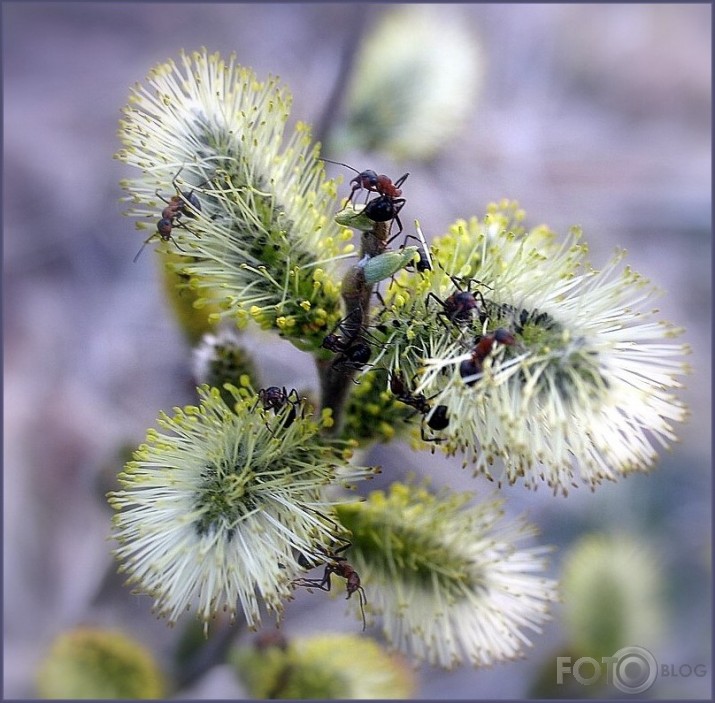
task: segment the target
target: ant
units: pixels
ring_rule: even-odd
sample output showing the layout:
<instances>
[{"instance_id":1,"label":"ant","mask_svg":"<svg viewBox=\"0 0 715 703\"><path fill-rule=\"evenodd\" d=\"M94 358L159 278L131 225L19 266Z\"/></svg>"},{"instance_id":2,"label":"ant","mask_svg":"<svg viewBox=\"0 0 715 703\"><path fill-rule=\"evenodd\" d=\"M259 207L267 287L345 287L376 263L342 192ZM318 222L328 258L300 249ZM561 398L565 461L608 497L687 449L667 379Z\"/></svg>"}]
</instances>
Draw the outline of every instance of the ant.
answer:
<instances>
[{"instance_id":1,"label":"ant","mask_svg":"<svg viewBox=\"0 0 715 703\"><path fill-rule=\"evenodd\" d=\"M276 415L284 407L290 403L291 408L285 419L284 426L289 426L295 420L297 413L296 408L300 405L302 400L294 388L288 393L285 387L272 386L260 389L257 395L257 399L252 409L254 411L260 401L264 410L268 410L272 409Z\"/></svg>"},{"instance_id":2,"label":"ant","mask_svg":"<svg viewBox=\"0 0 715 703\"><path fill-rule=\"evenodd\" d=\"M476 310L480 314L480 310L476 296L479 296L483 307L486 307L486 302L483 295L480 291L474 291L462 289L456 277L451 275L449 277L458 290L453 293L443 301L433 292L428 293L425 303L432 297L442 306L442 310L437 313L437 316L444 317L450 322L458 326L469 322L472 317L472 311ZM469 279L470 286L473 279Z\"/></svg>"},{"instance_id":3,"label":"ant","mask_svg":"<svg viewBox=\"0 0 715 703\"><path fill-rule=\"evenodd\" d=\"M360 321L357 329L353 329L354 321L350 319L357 316L352 314L340 320L332 332L323 339L320 346L341 355L333 362L333 368L359 370L368 363L372 354L370 344L362 335L365 331L362 326L362 315L359 308L355 308L360 314ZM344 337L334 333L337 328L346 333ZM350 321L350 328L345 324Z\"/></svg>"},{"instance_id":4,"label":"ant","mask_svg":"<svg viewBox=\"0 0 715 703\"><path fill-rule=\"evenodd\" d=\"M409 406L414 408L416 412L422 414L426 421L427 426L436 431L444 430L449 424L448 409L446 405L439 405L430 413L432 407L429 402L430 398L426 398L423 393L417 394L410 393L400 373L393 373L390 377L390 390L397 400ZM423 441L428 442L440 443L443 440L436 438L428 438L425 433L424 424L424 419L421 428L421 437Z\"/></svg>"},{"instance_id":5,"label":"ant","mask_svg":"<svg viewBox=\"0 0 715 703\"><path fill-rule=\"evenodd\" d=\"M370 360L372 353L369 344L360 338L344 346L344 341L335 347L325 347L329 349L340 353L333 363L333 368L337 370L348 369L358 371L362 369Z\"/></svg>"},{"instance_id":6,"label":"ant","mask_svg":"<svg viewBox=\"0 0 715 703\"><path fill-rule=\"evenodd\" d=\"M342 351L343 349L338 347L346 346L360 334L362 330L363 320L363 311L362 306L358 304L343 318L338 322L330 333L325 337L321 346L332 351ZM344 334L345 338L334 333L338 329Z\"/></svg>"},{"instance_id":7,"label":"ant","mask_svg":"<svg viewBox=\"0 0 715 703\"><path fill-rule=\"evenodd\" d=\"M383 174L379 175L374 171L369 169L361 172L345 163L323 158L321 160L346 167L358 174L350 182L353 187L344 205L351 203L356 192L363 189L367 191L377 193L377 197L367 203L361 213L374 222L381 222L396 221L399 228L397 235L402 232L403 227L399 217L399 213L405 204L407 199L399 197L402 193L400 187L409 176L409 172L404 174L394 183L389 177Z\"/></svg>"},{"instance_id":8,"label":"ant","mask_svg":"<svg viewBox=\"0 0 715 703\"><path fill-rule=\"evenodd\" d=\"M137 261L145 246L158 235L163 242L171 240L180 251L184 251L173 238L171 234L173 227L182 227L190 231L188 227L178 220L183 215L192 218L196 215L191 211L201 212L201 204L194 192L194 187L189 191L181 191L177 182L178 177L182 170L183 165L173 178L172 183L177 193L168 200L161 195L159 188L155 192L156 196L166 203L167 207L162 210L162 217L157 223L157 229L144 242L132 261ZM201 186L205 185L206 181Z\"/></svg>"},{"instance_id":9,"label":"ant","mask_svg":"<svg viewBox=\"0 0 715 703\"><path fill-rule=\"evenodd\" d=\"M499 328L494 331L486 335L477 338L475 347L473 348L471 358L461 362L459 370L460 375L463 379L475 376L481 373L483 368L483 363L491 353L495 343L508 346L512 346L516 344L516 339L512 332L504 328ZM473 386L477 379L474 378L469 381L465 381L466 385Z\"/></svg>"},{"instance_id":10,"label":"ant","mask_svg":"<svg viewBox=\"0 0 715 703\"><path fill-rule=\"evenodd\" d=\"M321 160L348 168L358 174L358 175L349 182L353 186L350 194L346 201L345 205L351 202L356 192L363 189L368 190L368 198L370 192L378 193L381 196L387 196L390 198L398 198L402 193L400 187L410 174L406 173L395 182L393 183L389 177L383 174L379 175L374 171L369 169L361 172L346 163L334 161L326 158L321 158Z\"/></svg>"},{"instance_id":11,"label":"ant","mask_svg":"<svg viewBox=\"0 0 715 703\"><path fill-rule=\"evenodd\" d=\"M405 241L400 248L404 249L408 239L414 239L417 243L418 262L409 264L406 268L411 267L421 273L432 270L432 261L428 246L418 222L415 220L417 235L413 235L409 234L405 235ZM395 238L393 236L390 241Z\"/></svg>"},{"instance_id":12,"label":"ant","mask_svg":"<svg viewBox=\"0 0 715 703\"><path fill-rule=\"evenodd\" d=\"M327 592L331 591L331 576L334 574L346 580L347 600L357 591L359 600L363 623L363 632L366 628L365 607L367 600L359 575L344 556L338 556L352 545L349 542L333 552L325 554L327 560L322 579L313 579L301 578L293 580L293 586L304 586L308 588L314 587ZM301 554L298 560L301 566L305 568L311 568L311 562Z\"/></svg>"},{"instance_id":13,"label":"ant","mask_svg":"<svg viewBox=\"0 0 715 703\"><path fill-rule=\"evenodd\" d=\"M417 249L418 259L414 264L409 264L416 270L421 273L432 270L431 258L428 252L422 246L418 245Z\"/></svg>"}]
</instances>

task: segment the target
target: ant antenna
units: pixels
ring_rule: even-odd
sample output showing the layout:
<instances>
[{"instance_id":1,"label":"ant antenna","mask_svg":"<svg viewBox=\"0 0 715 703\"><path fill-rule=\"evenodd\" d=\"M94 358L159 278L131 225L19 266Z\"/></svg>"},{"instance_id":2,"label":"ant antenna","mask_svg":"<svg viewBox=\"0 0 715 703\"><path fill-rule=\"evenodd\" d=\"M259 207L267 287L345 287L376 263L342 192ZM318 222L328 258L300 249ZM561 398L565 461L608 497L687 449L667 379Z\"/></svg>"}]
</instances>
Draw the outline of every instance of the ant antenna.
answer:
<instances>
[{"instance_id":1,"label":"ant antenna","mask_svg":"<svg viewBox=\"0 0 715 703\"><path fill-rule=\"evenodd\" d=\"M155 232L148 238L144 241L141 247L134 257L133 259L133 263L136 263L147 244L153 239L157 236L158 232ZM166 241L170 239L173 243L180 251L184 252L187 251L181 248L173 237L169 236L169 237Z\"/></svg>"},{"instance_id":2,"label":"ant antenna","mask_svg":"<svg viewBox=\"0 0 715 703\"><path fill-rule=\"evenodd\" d=\"M359 174L360 173L358 170L351 166L347 164L342 162L338 162L327 158L322 157L318 157L318 159L327 162L337 165L340 165L349 169Z\"/></svg>"}]
</instances>

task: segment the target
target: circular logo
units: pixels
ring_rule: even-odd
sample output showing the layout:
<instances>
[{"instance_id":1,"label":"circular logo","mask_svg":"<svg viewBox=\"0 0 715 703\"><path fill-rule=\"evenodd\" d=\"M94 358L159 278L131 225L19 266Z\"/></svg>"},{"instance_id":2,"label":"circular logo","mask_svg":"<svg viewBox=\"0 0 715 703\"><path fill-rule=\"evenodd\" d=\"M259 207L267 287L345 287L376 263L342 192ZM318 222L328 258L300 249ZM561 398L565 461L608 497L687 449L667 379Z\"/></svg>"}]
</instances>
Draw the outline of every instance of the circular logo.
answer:
<instances>
[{"instance_id":1,"label":"circular logo","mask_svg":"<svg viewBox=\"0 0 715 703\"><path fill-rule=\"evenodd\" d=\"M613 684L619 691L630 694L636 694L644 692L652 686L657 676L657 663L654 656L646 649L638 646L629 646L619 650L612 656L615 660L612 671Z\"/></svg>"}]
</instances>

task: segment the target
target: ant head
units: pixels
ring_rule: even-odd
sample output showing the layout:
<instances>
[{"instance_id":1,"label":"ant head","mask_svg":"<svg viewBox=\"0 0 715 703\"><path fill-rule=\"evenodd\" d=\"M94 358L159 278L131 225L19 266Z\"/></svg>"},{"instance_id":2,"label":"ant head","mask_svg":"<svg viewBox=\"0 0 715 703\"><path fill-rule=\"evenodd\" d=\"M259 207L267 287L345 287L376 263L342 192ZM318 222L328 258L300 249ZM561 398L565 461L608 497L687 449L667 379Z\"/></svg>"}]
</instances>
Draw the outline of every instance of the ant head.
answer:
<instances>
[{"instance_id":1,"label":"ant head","mask_svg":"<svg viewBox=\"0 0 715 703\"><path fill-rule=\"evenodd\" d=\"M355 184L357 188L377 189L380 184L380 179L384 178L384 176L380 176L374 171L369 169L359 173L356 177L350 181Z\"/></svg>"},{"instance_id":2,"label":"ant head","mask_svg":"<svg viewBox=\"0 0 715 703\"><path fill-rule=\"evenodd\" d=\"M474 294L469 291L461 291L461 290L450 296L451 301L455 309L461 312L465 312L474 309L478 307Z\"/></svg>"},{"instance_id":3,"label":"ant head","mask_svg":"<svg viewBox=\"0 0 715 703\"><path fill-rule=\"evenodd\" d=\"M158 221L157 226L157 230L162 240L167 241L170 239L173 225L172 219L168 218L163 218Z\"/></svg>"},{"instance_id":4,"label":"ant head","mask_svg":"<svg viewBox=\"0 0 715 703\"><path fill-rule=\"evenodd\" d=\"M260 389L258 393L258 397L263 404L265 409L272 408L270 407L276 408L283 404L287 399L288 395L286 389L274 386Z\"/></svg>"}]
</instances>

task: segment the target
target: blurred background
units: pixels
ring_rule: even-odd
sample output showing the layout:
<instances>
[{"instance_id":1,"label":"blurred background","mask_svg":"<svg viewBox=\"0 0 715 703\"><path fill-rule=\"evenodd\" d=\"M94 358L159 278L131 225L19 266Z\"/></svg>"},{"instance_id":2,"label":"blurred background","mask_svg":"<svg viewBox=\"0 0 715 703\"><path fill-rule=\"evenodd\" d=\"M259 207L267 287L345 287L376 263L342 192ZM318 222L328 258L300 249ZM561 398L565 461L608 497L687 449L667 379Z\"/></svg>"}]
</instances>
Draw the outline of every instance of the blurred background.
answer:
<instances>
[{"instance_id":1,"label":"blurred background","mask_svg":"<svg viewBox=\"0 0 715 703\"><path fill-rule=\"evenodd\" d=\"M694 369L681 395L693 412L688 424L677 428L681 442L663 456L653 473L561 497L516 486L502 490L508 515L525 514L540 530L539 542L555 545L550 574L558 578L568 552L587 534L629 535L659 562L655 608L662 625L651 641L629 642L646 647L676 674L658 679L647 697L709 698L711 680L711 9L708 4L560 5L209 4L25 3L3 3L4 125L4 697L33 698L37 667L57 634L80 623L119 628L145 643L169 667L179 632L150 614L151 601L124 588L109 553L109 509L104 498L128 450L140 443L159 412L191 401L190 350L161 293L156 255L148 248L136 264L131 262L144 237L122 213L120 179L136 175L111 157L118 150L117 125L131 85L144 79L152 66L203 46L236 58L262 76L278 75L294 94L292 119L310 122L328 157L397 177L409 170L403 223L417 217L428 237L440 234L457 218L483 214L488 202L506 197L520 201L530 226L545 223L559 233L581 224L595 267L603 266L616 246L628 249L627 263L667 291L659 302L663 317L685 327ZM419 670L416 698L521 698L539 695L540 675L571 642L568 618L559 607L525 660L484 670ZM492 488L440 455L414 454L404 445L377 445L367 456L371 464L427 472L435 482L490 495ZM306 594L290 605L282 630L287 636L357 629L343 602ZM261 350L263 375L277 385L305 387L314 380L311 363L293 348L256 334L248 343ZM248 697L229 667L223 664L178 694L181 698ZM344 172L344 192L352 172L331 166L332 177ZM568 695L583 698L593 692L584 686ZM688 670L706 663L702 677Z\"/></svg>"}]
</instances>

